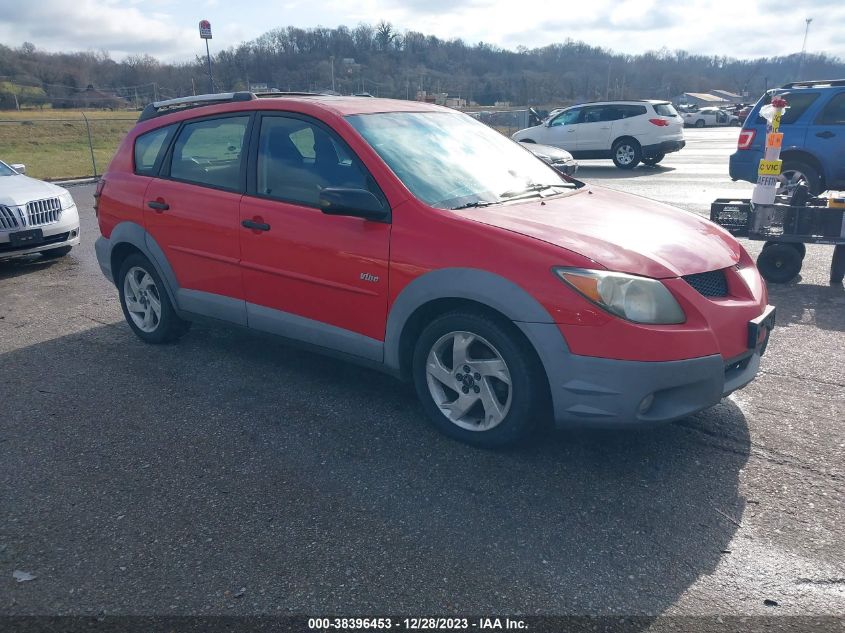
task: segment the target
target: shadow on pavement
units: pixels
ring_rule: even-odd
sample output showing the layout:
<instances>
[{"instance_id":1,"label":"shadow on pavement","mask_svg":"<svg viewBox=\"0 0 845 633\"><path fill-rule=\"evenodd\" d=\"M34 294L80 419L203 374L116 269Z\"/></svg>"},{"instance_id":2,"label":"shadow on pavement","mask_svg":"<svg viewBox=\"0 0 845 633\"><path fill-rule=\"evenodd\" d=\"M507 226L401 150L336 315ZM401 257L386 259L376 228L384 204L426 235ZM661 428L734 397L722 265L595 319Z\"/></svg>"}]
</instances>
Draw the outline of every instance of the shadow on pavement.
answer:
<instances>
[{"instance_id":1,"label":"shadow on pavement","mask_svg":"<svg viewBox=\"0 0 845 633\"><path fill-rule=\"evenodd\" d=\"M675 167L669 167L661 165L649 166L641 164L633 169L621 169L616 167L612 162L608 161L604 164L600 163L587 163L579 161L579 168L575 177L581 179L588 179L595 178L605 180L616 180L636 178L647 176L652 176L675 171Z\"/></svg>"},{"instance_id":2,"label":"shadow on pavement","mask_svg":"<svg viewBox=\"0 0 845 633\"><path fill-rule=\"evenodd\" d=\"M16 381L0 383L6 418L0 430L0 496L6 500L0 518L0 571L7 580L15 568L38 575L37 582L2 584L6 613L329 614L660 614L701 577L716 569L746 507L737 482L749 454L749 434L742 412L730 401L676 424L648 431L550 432L515 450L492 452L473 449L444 438L427 425L411 389L377 373L286 347L276 340L198 325L178 345L154 347L141 344L124 324L97 328L0 355L2 366L14 368Z\"/></svg>"},{"instance_id":3,"label":"shadow on pavement","mask_svg":"<svg viewBox=\"0 0 845 633\"><path fill-rule=\"evenodd\" d=\"M802 283L800 275L789 284L768 284L769 302L777 306L777 325L782 326L793 324L813 324L824 330L845 331L845 290L841 285L818 285Z\"/></svg>"},{"instance_id":4,"label":"shadow on pavement","mask_svg":"<svg viewBox=\"0 0 845 633\"><path fill-rule=\"evenodd\" d=\"M32 274L47 269L60 260L56 259L48 259L38 255L32 255L9 260L0 260L0 280L9 279L23 275Z\"/></svg>"}]
</instances>

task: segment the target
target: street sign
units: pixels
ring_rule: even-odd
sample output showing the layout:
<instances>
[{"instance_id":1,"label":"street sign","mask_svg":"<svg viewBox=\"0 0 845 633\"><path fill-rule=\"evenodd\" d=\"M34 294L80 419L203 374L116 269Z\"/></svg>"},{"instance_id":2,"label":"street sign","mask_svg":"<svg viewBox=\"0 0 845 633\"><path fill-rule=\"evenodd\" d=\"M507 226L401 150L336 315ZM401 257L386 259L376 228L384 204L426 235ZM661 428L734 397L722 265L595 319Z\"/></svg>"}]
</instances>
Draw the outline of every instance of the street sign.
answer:
<instances>
[{"instance_id":1,"label":"street sign","mask_svg":"<svg viewBox=\"0 0 845 633\"><path fill-rule=\"evenodd\" d=\"M203 39L212 39L211 25L208 20L203 20L199 22L199 27L200 37Z\"/></svg>"}]
</instances>

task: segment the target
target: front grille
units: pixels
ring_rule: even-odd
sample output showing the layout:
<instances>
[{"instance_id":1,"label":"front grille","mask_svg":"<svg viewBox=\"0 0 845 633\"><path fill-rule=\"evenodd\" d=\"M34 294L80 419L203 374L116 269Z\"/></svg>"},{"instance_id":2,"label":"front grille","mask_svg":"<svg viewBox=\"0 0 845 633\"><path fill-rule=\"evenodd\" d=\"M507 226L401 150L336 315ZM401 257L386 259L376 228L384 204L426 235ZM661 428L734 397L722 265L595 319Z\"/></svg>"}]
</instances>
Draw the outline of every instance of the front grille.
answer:
<instances>
[{"instance_id":1,"label":"front grille","mask_svg":"<svg viewBox=\"0 0 845 633\"><path fill-rule=\"evenodd\" d=\"M61 213L61 204L58 198L47 199L34 201L27 203L26 208L29 226L40 226L57 222Z\"/></svg>"},{"instance_id":2,"label":"front grille","mask_svg":"<svg viewBox=\"0 0 845 633\"><path fill-rule=\"evenodd\" d=\"M723 270L717 270L708 272L689 275L683 277L683 279L702 295L706 297L724 297L728 295L727 281Z\"/></svg>"},{"instance_id":3,"label":"front grille","mask_svg":"<svg viewBox=\"0 0 845 633\"><path fill-rule=\"evenodd\" d=\"M0 205L0 229L16 229L20 227L20 220L16 212L8 207Z\"/></svg>"}]
</instances>

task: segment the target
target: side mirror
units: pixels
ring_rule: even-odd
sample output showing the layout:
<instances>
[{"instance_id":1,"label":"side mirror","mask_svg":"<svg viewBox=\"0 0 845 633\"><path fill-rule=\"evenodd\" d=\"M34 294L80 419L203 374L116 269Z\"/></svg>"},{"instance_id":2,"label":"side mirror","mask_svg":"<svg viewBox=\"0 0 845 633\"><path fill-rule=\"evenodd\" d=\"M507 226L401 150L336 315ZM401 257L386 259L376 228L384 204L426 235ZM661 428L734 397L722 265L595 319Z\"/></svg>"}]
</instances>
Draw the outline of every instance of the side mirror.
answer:
<instances>
[{"instance_id":1,"label":"side mirror","mask_svg":"<svg viewBox=\"0 0 845 633\"><path fill-rule=\"evenodd\" d=\"M388 216L388 211L377 197L369 191L362 189L339 187L330 187L321 190L319 196L319 205L323 213L330 215L335 215L357 217L374 221L384 221Z\"/></svg>"},{"instance_id":2,"label":"side mirror","mask_svg":"<svg viewBox=\"0 0 845 633\"><path fill-rule=\"evenodd\" d=\"M11 164L10 167L20 174L25 174L26 172L26 166L23 164Z\"/></svg>"}]
</instances>

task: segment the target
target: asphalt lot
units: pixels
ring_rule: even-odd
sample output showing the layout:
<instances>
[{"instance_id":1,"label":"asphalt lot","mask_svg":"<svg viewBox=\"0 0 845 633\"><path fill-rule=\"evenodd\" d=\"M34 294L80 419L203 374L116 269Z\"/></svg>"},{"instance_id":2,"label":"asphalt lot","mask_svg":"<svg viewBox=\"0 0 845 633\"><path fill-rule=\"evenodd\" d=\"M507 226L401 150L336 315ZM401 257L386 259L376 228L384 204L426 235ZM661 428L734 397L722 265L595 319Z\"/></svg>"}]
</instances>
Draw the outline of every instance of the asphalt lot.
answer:
<instances>
[{"instance_id":1,"label":"asphalt lot","mask_svg":"<svg viewBox=\"0 0 845 633\"><path fill-rule=\"evenodd\" d=\"M845 290L826 285L831 247L809 247L800 281L769 289L779 320L757 381L712 409L677 423L649 431L548 432L515 451L485 452L449 441L427 426L411 389L375 372L288 348L277 340L199 324L177 345L157 347L142 345L123 321L115 289L101 276L92 251L96 232L91 185L71 188L83 216L83 244L62 261L0 264L0 614L498 614L843 614L845 607ZM750 192L750 185L729 182L726 164L737 130L687 130L688 147L658 167L621 172L608 161L585 161L578 177L706 214L713 197ZM14 582L15 569L36 575L31 582Z\"/></svg>"}]
</instances>

